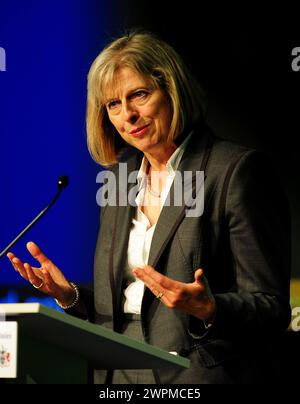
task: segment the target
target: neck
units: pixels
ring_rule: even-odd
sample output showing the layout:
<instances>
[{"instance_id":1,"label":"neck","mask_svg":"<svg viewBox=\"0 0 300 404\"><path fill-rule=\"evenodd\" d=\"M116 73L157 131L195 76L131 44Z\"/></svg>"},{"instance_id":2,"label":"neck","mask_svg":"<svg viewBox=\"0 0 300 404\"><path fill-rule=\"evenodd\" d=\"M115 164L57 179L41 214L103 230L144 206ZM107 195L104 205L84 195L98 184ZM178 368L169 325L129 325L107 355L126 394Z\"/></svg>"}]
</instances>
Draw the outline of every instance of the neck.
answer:
<instances>
[{"instance_id":1,"label":"neck","mask_svg":"<svg viewBox=\"0 0 300 404\"><path fill-rule=\"evenodd\" d=\"M149 162L152 169L152 170L157 171L161 171L165 170L167 162L176 149L177 147L174 143L172 144L164 147L157 151L149 153L144 153L145 156Z\"/></svg>"}]
</instances>

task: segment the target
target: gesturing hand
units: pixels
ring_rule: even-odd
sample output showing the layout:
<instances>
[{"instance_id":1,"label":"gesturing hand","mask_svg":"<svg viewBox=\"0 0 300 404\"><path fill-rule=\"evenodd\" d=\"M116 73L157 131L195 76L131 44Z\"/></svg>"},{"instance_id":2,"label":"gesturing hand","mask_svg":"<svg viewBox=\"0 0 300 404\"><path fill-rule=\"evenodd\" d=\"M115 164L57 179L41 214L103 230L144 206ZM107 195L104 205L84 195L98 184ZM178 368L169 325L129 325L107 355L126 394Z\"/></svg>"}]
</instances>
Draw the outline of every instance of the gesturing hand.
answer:
<instances>
[{"instance_id":1,"label":"gesturing hand","mask_svg":"<svg viewBox=\"0 0 300 404\"><path fill-rule=\"evenodd\" d=\"M215 300L212 294L207 280L201 268L197 269L194 276L196 280L192 283L185 283L174 280L159 273L152 267L148 265L142 268L134 268L132 272L138 279L142 280L155 296L161 300L165 305L171 309L177 309L203 320L212 320L215 314L216 307Z\"/></svg>"},{"instance_id":2,"label":"gesturing hand","mask_svg":"<svg viewBox=\"0 0 300 404\"><path fill-rule=\"evenodd\" d=\"M32 257L36 259L41 266L39 267L33 267L27 263L24 263L12 253L10 251L7 255L15 270L30 283L41 291L57 299L62 305L67 305L74 300L74 290L61 271L40 249L35 243L29 242L26 246Z\"/></svg>"}]
</instances>

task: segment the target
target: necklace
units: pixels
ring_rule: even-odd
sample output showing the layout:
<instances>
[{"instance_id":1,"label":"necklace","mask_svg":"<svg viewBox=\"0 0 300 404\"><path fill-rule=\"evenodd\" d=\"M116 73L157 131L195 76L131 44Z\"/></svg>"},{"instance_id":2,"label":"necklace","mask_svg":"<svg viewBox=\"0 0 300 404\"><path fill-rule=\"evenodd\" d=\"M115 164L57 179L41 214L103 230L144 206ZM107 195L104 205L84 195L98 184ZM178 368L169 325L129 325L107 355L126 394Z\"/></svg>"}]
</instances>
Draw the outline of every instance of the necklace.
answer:
<instances>
[{"instance_id":1,"label":"necklace","mask_svg":"<svg viewBox=\"0 0 300 404\"><path fill-rule=\"evenodd\" d=\"M147 179L147 188L149 192L153 197L160 198L161 196L161 192L158 192L152 189L151 184L151 180L149 180L150 176L150 173L149 172Z\"/></svg>"},{"instance_id":2,"label":"necklace","mask_svg":"<svg viewBox=\"0 0 300 404\"><path fill-rule=\"evenodd\" d=\"M147 188L150 194L155 197L159 198L161 197L161 193L159 193L153 190L150 183L148 182L147 184Z\"/></svg>"}]
</instances>

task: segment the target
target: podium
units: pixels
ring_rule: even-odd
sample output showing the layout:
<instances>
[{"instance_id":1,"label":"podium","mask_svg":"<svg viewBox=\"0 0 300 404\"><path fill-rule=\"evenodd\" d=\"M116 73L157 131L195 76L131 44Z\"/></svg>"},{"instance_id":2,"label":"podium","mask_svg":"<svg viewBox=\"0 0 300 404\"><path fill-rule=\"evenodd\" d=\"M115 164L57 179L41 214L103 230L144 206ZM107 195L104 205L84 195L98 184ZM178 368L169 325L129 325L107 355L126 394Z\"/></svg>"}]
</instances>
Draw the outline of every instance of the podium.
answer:
<instances>
[{"instance_id":1,"label":"podium","mask_svg":"<svg viewBox=\"0 0 300 404\"><path fill-rule=\"evenodd\" d=\"M146 343L135 340L106 328L57 311L36 303L22 303L18 304L0 304L0 315L5 317L5 321L18 321L18 350L17 379L6 379L6 383L77 384L86 384L89 380L89 368L104 369L162 369L171 367L188 368L190 361L185 358L175 355Z\"/></svg>"}]
</instances>

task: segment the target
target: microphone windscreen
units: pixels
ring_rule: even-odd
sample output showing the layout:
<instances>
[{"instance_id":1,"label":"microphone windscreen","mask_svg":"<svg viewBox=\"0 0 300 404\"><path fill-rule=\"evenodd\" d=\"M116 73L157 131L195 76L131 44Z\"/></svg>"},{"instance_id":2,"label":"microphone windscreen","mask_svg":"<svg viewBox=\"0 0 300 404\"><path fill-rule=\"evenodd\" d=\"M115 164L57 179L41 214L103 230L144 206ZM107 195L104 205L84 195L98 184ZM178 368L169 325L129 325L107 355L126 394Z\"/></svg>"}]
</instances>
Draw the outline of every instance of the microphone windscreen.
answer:
<instances>
[{"instance_id":1,"label":"microphone windscreen","mask_svg":"<svg viewBox=\"0 0 300 404\"><path fill-rule=\"evenodd\" d=\"M58 186L61 190L62 189L67 187L69 183L69 179L68 176L61 176L58 180Z\"/></svg>"}]
</instances>

